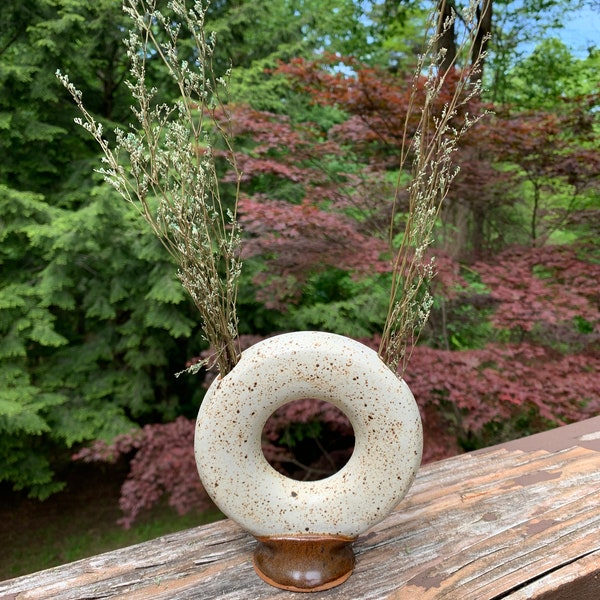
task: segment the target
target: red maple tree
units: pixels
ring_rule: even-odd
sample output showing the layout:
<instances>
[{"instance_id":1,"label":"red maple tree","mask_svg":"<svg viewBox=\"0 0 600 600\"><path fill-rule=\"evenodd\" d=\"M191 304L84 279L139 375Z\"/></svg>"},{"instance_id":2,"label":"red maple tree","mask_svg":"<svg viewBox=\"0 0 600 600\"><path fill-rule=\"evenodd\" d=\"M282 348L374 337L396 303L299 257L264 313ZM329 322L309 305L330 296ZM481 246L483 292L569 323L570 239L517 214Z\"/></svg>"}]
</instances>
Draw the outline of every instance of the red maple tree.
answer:
<instances>
[{"instance_id":1,"label":"red maple tree","mask_svg":"<svg viewBox=\"0 0 600 600\"><path fill-rule=\"evenodd\" d=\"M438 277L433 290L440 299L423 344L413 348L411 365L404 375L420 407L425 429L425 461L437 459L485 444L592 416L600 411L600 392L596 374L600 367L600 262L593 232L598 233L599 209L579 201L598 183L600 153L593 143L588 99L573 100L561 114L523 113L495 106L495 117L477 124L462 141L456 158L461 170L448 199L437 250ZM245 259L260 266L255 271L256 301L269 309L284 311L301 298L303 285L311 275L335 267L358 277L390 270L388 231L397 176L402 182L409 174L397 174L399 149L414 133L416 122L404 119L410 110L412 78L367 67L349 58L324 56L315 62L299 59L279 68L307 101L337 109L340 119L331 127L240 106L232 107L233 124L239 150L238 165L244 173L239 211L246 234ZM81 459L100 459L135 451L131 474L123 488L124 524L130 524L142 508L149 506L165 492L179 511L208 505L198 480L192 454L193 421L180 418L174 424L146 426L140 433L78 453ZM279 410L264 430L264 452L276 468L291 475L316 474L341 465L353 447L351 428L345 416L320 403L304 399ZM302 456L302 443L292 449L282 443L292 424L308 425L318 421L322 433L340 443L321 456ZM448 336L448 319L453 317L452 327L471 339L469 329L486 326L484 339L461 347ZM548 245L553 230L568 226L583 234L579 244ZM481 109L480 99L473 98L456 117L457 123ZM546 201L566 186L571 199L566 202ZM515 220L516 207L530 212L526 228ZM534 187L530 202L523 202L524 182ZM377 335L362 341L377 348ZM420 94L425 92L422 81L415 79ZM402 222L402 200L395 218ZM259 340L255 332L243 344ZM342 61L346 69L331 70Z\"/></svg>"}]
</instances>

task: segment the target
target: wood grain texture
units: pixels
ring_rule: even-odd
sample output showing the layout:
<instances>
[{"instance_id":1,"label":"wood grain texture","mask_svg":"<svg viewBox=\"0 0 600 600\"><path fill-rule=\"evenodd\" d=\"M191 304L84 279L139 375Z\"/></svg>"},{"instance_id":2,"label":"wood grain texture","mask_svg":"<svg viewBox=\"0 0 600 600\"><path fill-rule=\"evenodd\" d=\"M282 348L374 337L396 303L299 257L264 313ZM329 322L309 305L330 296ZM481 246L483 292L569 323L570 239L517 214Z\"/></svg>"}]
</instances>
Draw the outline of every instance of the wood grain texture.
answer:
<instances>
[{"instance_id":1,"label":"wood grain texture","mask_svg":"<svg viewBox=\"0 0 600 600\"><path fill-rule=\"evenodd\" d=\"M360 537L355 545L357 561L354 575L342 586L312 595L326 600L371 599L410 600L600 600L600 454L594 441L600 439L600 418L529 439L423 466L408 496L389 517ZM297 593L273 589L254 574L251 557L256 541L228 519L38 573L0 583L0 600L158 599L284 600L298 597Z\"/></svg>"}]
</instances>

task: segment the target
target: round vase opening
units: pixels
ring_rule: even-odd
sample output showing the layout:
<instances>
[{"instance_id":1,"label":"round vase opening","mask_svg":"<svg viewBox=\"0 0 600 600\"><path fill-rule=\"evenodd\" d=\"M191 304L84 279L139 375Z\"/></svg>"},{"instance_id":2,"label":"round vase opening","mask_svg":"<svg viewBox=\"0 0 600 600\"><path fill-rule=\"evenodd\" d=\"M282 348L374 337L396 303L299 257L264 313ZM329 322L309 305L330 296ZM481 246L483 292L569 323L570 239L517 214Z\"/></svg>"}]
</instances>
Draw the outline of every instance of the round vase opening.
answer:
<instances>
[{"instance_id":1,"label":"round vase opening","mask_svg":"<svg viewBox=\"0 0 600 600\"><path fill-rule=\"evenodd\" d=\"M262 432L262 449L265 459L275 470L291 479L299 481L315 481L327 478L341 470L351 458L354 448L354 430L349 420L342 410L328 402L311 398L303 398L288 402L276 410L266 422Z\"/></svg>"}]
</instances>

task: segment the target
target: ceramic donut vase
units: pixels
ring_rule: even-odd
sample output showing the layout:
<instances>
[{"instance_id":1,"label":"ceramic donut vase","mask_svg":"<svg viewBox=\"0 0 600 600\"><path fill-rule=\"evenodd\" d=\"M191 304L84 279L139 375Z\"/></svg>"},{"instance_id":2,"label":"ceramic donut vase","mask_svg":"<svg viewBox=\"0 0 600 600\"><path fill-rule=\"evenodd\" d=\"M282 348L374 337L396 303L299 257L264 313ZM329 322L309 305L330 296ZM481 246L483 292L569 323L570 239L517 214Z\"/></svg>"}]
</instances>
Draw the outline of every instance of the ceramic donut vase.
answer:
<instances>
[{"instance_id":1,"label":"ceramic donut vase","mask_svg":"<svg viewBox=\"0 0 600 600\"><path fill-rule=\"evenodd\" d=\"M195 454L198 470L205 489L222 512L242 526L259 541L254 553L254 567L259 576L275 587L296 591L320 591L339 585L350 576L354 567L353 540L387 516L406 494L420 465L422 452L422 427L417 405L406 383L392 372L373 350L349 338L329 333L308 331L285 334L263 340L243 352L239 362L231 372L213 382L202 403L196 423ZM352 456L343 468L330 477L316 481L296 481L277 472L264 457L261 446L261 436L265 423L275 410L289 402L304 398L314 398L334 404L347 416L354 430L355 444Z\"/></svg>"}]
</instances>

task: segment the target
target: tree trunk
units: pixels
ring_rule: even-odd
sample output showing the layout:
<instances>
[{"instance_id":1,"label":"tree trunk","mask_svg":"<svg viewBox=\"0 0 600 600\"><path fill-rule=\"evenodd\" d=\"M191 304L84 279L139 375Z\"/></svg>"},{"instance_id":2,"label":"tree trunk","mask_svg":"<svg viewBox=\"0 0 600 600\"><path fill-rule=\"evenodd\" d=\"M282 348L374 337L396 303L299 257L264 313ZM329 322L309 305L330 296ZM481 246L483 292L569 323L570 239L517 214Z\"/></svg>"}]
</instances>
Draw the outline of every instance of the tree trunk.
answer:
<instances>
[{"instance_id":1,"label":"tree trunk","mask_svg":"<svg viewBox=\"0 0 600 600\"><path fill-rule=\"evenodd\" d=\"M451 20L454 12L454 3L450 0L439 0L439 17L437 31L438 38L437 41L437 52L446 51L440 63L440 67L443 72L448 71L453 65L455 61L457 49L456 48L455 23Z\"/></svg>"},{"instance_id":2,"label":"tree trunk","mask_svg":"<svg viewBox=\"0 0 600 600\"><path fill-rule=\"evenodd\" d=\"M483 0L477 8L477 30L472 51L471 60L471 64L474 64L481 55L486 51L492 26L492 0ZM481 69L483 69L484 58L481 58Z\"/></svg>"},{"instance_id":3,"label":"tree trunk","mask_svg":"<svg viewBox=\"0 0 600 600\"><path fill-rule=\"evenodd\" d=\"M439 0L438 5L439 19L437 29L438 40L437 45L437 51L445 50L445 54L440 63L440 68L444 72L451 68L456 59L457 47L455 23L449 24L453 14L456 10L453 0ZM486 51L492 26L492 8L493 0L483 0L476 6L476 29L470 60L472 65L476 62L480 55ZM483 59L479 65L483 67Z\"/></svg>"}]
</instances>

